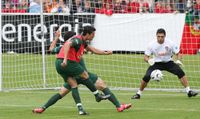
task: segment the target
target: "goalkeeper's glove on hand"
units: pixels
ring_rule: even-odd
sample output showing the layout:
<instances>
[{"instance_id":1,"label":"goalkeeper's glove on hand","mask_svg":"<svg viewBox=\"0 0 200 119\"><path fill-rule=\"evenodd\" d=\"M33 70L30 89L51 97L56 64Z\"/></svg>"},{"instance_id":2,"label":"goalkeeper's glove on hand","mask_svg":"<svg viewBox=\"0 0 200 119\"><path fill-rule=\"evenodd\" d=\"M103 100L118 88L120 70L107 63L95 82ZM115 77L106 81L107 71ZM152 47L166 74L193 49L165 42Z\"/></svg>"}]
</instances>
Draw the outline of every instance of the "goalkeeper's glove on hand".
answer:
<instances>
[{"instance_id":1,"label":"goalkeeper's glove on hand","mask_svg":"<svg viewBox=\"0 0 200 119\"><path fill-rule=\"evenodd\" d=\"M176 60L175 63L180 66L183 66L183 64L180 60Z\"/></svg>"},{"instance_id":2,"label":"goalkeeper's glove on hand","mask_svg":"<svg viewBox=\"0 0 200 119\"><path fill-rule=\"evenodd\" d=\"M148 60L149 65L151 66L155 64L155 60L152 58Z\"/></svg>"}]
</instances>

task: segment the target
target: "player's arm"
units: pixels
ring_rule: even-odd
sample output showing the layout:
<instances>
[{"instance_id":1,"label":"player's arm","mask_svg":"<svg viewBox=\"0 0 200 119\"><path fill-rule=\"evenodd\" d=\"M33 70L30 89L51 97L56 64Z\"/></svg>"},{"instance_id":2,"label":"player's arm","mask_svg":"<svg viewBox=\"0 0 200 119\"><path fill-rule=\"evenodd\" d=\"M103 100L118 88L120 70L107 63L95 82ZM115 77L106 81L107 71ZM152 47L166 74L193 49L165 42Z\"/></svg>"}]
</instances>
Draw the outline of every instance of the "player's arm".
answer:
<instances>
[{"instance_id":1,"label":"player's arm","mask_svg":"<svg viewBox=\"0 0 200 119\"><path fill-rule=\"evenodd\" d=\"M155 64L154 58L150 58L151 55L153 54L152 49L151 47L153 46L149 45L146 50L145 52L144 59L145 63L146 62L151 66Z\"/></svg>"},{"instance_id":2,"label":"player's arm","mask_svg":"<svg viewBox=\"0 0 200 119\"><path fill-rule=\"evenodd\" d=\"M146 55L144 55L144 61L148 63L148 61L150 58L150 56Z\"/></svg>"},{"instance_id":3,"label":"player's arm","mask_svg":"<svg viewBox=\"0 0 200 119\"><path fill-rule=\"evenodd\" d=\"M148 64L152 66L153 64L154 66L155 62L154 58L150 58L150 56L145 54L144 57L144 61L148 63Z\"/></svg>"},{"instance_id":4,"label":"player's arm","mask_svg":"<svg viewBox=\"0 0 200 119\"><path fill-rule=\"evenodd\" d=\"M181 60L182 59L182 55L179 53L175 54L176 61L177 60Z\"/></svg>"},{"instance_id":5,"label":"player's arm","mask_svg":"<svg viewBox=\"0 0 200 119\"><path fill-rule=\"evenodd\" d=\"M67 58L70 47L74 47L81 44L83 42L79 39L77 38L73 38L65 42L64 47L63 45L64 49L64 59L62 64L60 65L63 67L65 67L67 64Z\"/></svg>"},{"instance_id":6,"label":"player's arm","mask_svg":"<svg viewBox=\"0 0 200 119\"><path fill-rule=\"evenodd\" d=\"M49 51L52 52L52 51L55 47L59 39L60 35L60 31L56 31L55 33L55 37L51 44L49 48Z\"/></svg>"},{"instance_id":7,"label":"player's arm","mask_svg":"<svg viewBox=\"0 0 200 119\"><path fill-rule=\"evenodd\" d=\"M66 67L67 63L67 58L69 50L72 45L72 42L70 41L66 41L63 47L64 47L64 59L62 64L61 65L62 67Z\"/></svg>"},{"instance_id":8,"label":"player's arm","mask_svg":"<svg viewBox=\"0 0 200 119\"><path fill-rule=\"evenodd\" d=\"M109 51L101 50L91 46L92 45L88 45L86 48L87 50L92 52L93 53L100 55L108 55L112 54L112 51Z\"/></svg>"},{"instance_id":9,"label":"player's arm","mask_svg":"<svg viewBox=\"0 0 200 119\"><path fill-rule=\"evenodd\" d=\"M172 50L175 55L175 59L177 60L181 60L182 59L182 55L179 53L180 51L179 47L175 44L173 44Z\"/></svg>"},{"instance_id":10,"label":"player's arm","mask_svg":"<svg viewBox=\"0 0 200 119\"><path fill-rule=\"evenodd\" d=\"M173 44L172 47L173 52L175 55L175 59L176 59L175 63L181 66L183 66L183 64L181 60L182 59L182 55L178 52L180 51L179 47L175 44Z\"/></svg>"},{"instance_id":11,"label":"player's arm","mask_svg":"<svg viewBox=\"0 0 200 119\"><path fill-rule=\"evenodd\" d=\"M181 60L182 60L182 55L180 53L176 53L175 55L175 59L176 59L175 63L181 66L183 66L183 64Z\"/></svg>"},{"instance_id":12,"label":"player's arm","mask_svg":"<svg viewBox=\"0 0 200 119\"><path fill-rule=\"evenodd\" d=\"M57 46L53 48L50 52L53 54L58 54L59 53L61 48L62 48L62 45L58 46Z\"/></svg>"}]
</instances>

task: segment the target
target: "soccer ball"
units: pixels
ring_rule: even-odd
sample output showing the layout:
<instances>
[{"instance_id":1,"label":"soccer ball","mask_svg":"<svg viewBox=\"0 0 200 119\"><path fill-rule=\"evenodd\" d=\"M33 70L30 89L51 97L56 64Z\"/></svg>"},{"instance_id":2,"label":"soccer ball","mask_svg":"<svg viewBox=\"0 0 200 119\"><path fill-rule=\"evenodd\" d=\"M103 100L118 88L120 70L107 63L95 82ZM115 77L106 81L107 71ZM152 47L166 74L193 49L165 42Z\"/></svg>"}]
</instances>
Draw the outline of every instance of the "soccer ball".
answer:
<instances>
[{"instance_id":1,"label":"soccer ball","mask_svg":"<svg viewBox=\"0 0 200 119\"><path fill-rule=\"evenodd\" d=\"M157 69L153 71L152 72L150 76L152 80L156 81L160 81L163 77L163 75L161 71Z\"/></svg>"}]
</instances>

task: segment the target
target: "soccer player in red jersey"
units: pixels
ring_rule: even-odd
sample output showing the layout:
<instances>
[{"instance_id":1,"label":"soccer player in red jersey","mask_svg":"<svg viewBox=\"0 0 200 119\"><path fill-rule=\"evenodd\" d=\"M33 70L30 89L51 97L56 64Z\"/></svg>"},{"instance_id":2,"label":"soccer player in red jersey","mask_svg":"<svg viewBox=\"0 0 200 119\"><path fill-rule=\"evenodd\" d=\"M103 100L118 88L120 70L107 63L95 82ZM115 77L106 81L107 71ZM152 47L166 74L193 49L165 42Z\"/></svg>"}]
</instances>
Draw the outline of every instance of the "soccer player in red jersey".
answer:
<instances>
[{"instance_id":1,"label":"soccer player in red jersey","mask_svg":"<svg viewBox=\"0 0 200 119\"><path fill-rule=\"evenodd\" d=\"M122 111L131 107L131 104L120 104L118 100L115 96L106 85L104 81L101 79L95 74L88 72L90 78L95 85L97 89L102 91L105 95L109 95L111 96L107 99L110 101L116 106L118 112L122 112ZM46 104L39 108L34 109L33 112L36 113L40 113L44 112L47 108L54 104L63 97L70 92L71 88L68 83L65 82L63 86L61 87L60 92L51 97L46 103ZM62 46L59 46L55 47L58 40L60 36L60 32L56 32L56 37L55 39L50 46L49 51L51 51L53 53L58 53L60 51L61 47ZM70 31L69 31L65 33L64 38L66 40L67 40L71 37L75 35L77 33ZM105 53L105 51L99 50L98 49L96 50L89 50L92 52L96 54L99 54L104 55ZM79 77L77 77L76 80L78 84L82 84L85 85L84 80ZM81 64L85 69L87 72L83 58L82 57L79 64ZM108 51L111 52L107 54L112 54L112 51ZM93 47L89 45L88 45L88 47ZM91 49L95 49L96 48L89 48ZM80 114L83 115L85 114Z\"/></svg>"}]
</instances>

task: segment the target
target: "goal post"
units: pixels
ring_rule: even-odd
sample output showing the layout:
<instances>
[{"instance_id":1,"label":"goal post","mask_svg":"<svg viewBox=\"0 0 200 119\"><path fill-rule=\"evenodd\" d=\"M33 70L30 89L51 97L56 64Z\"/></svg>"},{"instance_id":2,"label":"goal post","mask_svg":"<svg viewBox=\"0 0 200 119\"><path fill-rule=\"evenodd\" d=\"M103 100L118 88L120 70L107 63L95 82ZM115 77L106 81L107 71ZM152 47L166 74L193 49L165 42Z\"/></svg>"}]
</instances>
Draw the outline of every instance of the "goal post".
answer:
<instances>
[{"instance_id":1,"label":"goal post","mask_svg":"<svg viewBox=\"0 0 200 119\"><path fill-rule=\"evenodd\" d=\"M40 12L40 16L41 30L41 36L42 44L41 42L42 52L42 65L43 63L42 67L43 71L42 69L43 75L43 88L46 88L46 67L45 63L46 65L45 60L45 47L44 34L45 36L44 31L44 19L43 15L44 17L43 12L43 2L44 1L40 0L40 7L41 5Z\"/></svg>"},{"instance_id":2,"label":"goal post","mask_svg":"<svg viewBox=\"0 0 200 119\"><path fill-rule=\"evenodd\" d=\"M1 33L2 29L1 31L2 27L2 16L1 18L2 14L1 10L2 2L1 0L0 3L0 39L1 37L0 42L0 90L1 92L3 87L1 86L3 86L2 81L3 83L2 78L2 31Z\"/></svg>"}]
</instances>

